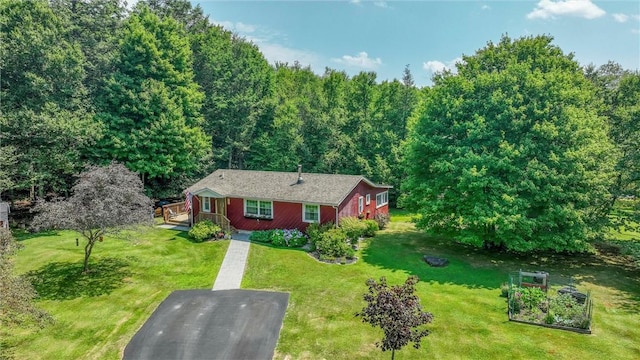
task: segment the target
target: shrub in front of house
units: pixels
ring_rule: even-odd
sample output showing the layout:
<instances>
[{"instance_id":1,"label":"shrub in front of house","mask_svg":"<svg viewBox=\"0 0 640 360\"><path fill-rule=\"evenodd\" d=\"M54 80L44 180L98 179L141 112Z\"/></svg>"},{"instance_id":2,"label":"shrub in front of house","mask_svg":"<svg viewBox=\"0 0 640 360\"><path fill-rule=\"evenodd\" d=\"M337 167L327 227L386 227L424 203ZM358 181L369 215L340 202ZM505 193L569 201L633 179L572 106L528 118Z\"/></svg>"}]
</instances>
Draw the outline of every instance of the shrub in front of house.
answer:
<instances>
[{"instance_id":1,"label":"shrub in front of house","mask_svg":"<svg viewBox=\"0 0 640 360\"><path fill-rule=\"evenodd\" d=\"M250 236L249 240L262 243L272 243L273 240L275 236L274 234L275 230L263 230L259 231L253 231Z\"/></svg>"},{"instance_id":2,"label":"shrub in front of house","mask_svg":"<svg viewBox=\"0 0 640 360\"><path fill-rule=\"evenodd\" d=\"M364 234L365 237L373 237L378 230L380 230L378 223L374 220L370 219L366 220L364 220L366 227Z\"/></svg>"},{"instance_id":3,"label":"shrub in front of house","mask_svg":"<svg viewBox=\"0 0 640 360\"><path fill-rule=\"evenodd\" d=\"M195 224L188 233L189 237L195 242L199 243L210 239L216 236L220 232L222 231L221 227L215 224L209 220L204 220Z\"/></svg>"},{"instance_id":4,"label":"shrub in front of house","mask_svg":"<svg viewBox=\"0 0 640 360\"><path fill-rule=\"evenodd\" d=\"M342 257L353 258L356 253L349 243L347 235L345 231L339 228L333 228L321 234L320 239L316 240L315 245L321 259L328 260Z\"/></svg>"},{"instance_id":5,"label":"shrub in front of house","mask_svg":"<svg viewBox=\"0 0 640 360\"><path fill-rule=\"evenodd\" d=\"M322 234L334 228L335 226L333 222L328 222L323 224L315 223L310 224L307 228L306 232L308 236L311 247L311 251L316 251L316 242L321 239Z\"/></svg>"},{"instance_id":6,"label":"shrub in front of house","mask_svg":"<svg viewBox=\"0 0 640 360\"><path fill-rule=\"evenodd\" d=\"M274 231L272 238L272 244L276 246L283 247L301 247L307 244L308 240L306 235L297 229L279 229Z\"/></svg>"},{"instance_id":7,"label":"shrub in front of house","mask_svg":"<svg viewBox=\"0 0 640 360\"><path fill-rule=\"evenodd\" d=\"M355 217L345 217L340 220L340 228L344 230L348 238L354 242L358 239L362 237L373 237L376 231L380 229L377 221L372 219L362 220Z\"/></svg>"},{"instance_id":8,"label":"shrub in front of house","mask_svg":"<svg viewBox=\"0 0 640 360\"><path fill-rule=\"evenodd\" d=\"M264 243L270 243L275 246L280 247L301 247L307 244L308 240L307 235L296 229L277 229L273 230L252 231L249 240Z\"/></svg>"},{"instance_id":9,"label":"shrub in front of house","mask_svg":"<svg viewBox=\"0 0 640 360\"><path fill-rule=\"evenodd\" d=\"M367 230L367 226L364 221L359 219L355 217L345 217L340 219L339 226L346 234L346 236L354 242L356 242L359 238L364 236Z\"/></svg>"}]
</instances>

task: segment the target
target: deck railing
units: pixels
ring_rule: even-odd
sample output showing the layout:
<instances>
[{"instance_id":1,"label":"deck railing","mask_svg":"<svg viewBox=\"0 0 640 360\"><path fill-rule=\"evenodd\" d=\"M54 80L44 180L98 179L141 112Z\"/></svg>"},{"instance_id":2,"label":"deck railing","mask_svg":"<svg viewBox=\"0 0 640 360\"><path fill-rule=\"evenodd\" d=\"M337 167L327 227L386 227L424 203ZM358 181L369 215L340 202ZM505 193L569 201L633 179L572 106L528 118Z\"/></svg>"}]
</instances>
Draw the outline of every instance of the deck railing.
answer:
<instances>
[{"instance_id":1,"label":"deck railing","mask_svg":"<svg viewBox=\"0 0 640 360\"><path fill-rule=\"evenodd\" d=\"M184 209L185 202L178 202L180 203L175 203L163 205L163 219L165 223L178 222L183 222L177 219L179 218L183 218L182 214L188 214Z\"/></svg>"},{"instance_id":2,"label":"deck railing","mask_svg":"<svg viewBox=\"0 0 640 360\"><path fill-rule=\"evenodd\" d=\"M196 222L204 220L209 220L221 227L222 230L228 233L232 231L232 226L231 228L230 220L225 216L221 214L213 213L208 213L200 212L196 217Z\"/></svg>"}]
</instances>

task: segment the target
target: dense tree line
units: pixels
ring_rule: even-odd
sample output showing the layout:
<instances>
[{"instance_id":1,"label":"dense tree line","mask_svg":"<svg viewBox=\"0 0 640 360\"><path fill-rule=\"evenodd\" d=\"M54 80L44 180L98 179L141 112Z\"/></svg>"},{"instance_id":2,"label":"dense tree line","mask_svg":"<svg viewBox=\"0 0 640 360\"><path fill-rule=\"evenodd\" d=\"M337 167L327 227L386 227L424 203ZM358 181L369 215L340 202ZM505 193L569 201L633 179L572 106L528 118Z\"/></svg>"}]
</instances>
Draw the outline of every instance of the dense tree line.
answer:
<instances>
[{"instance_id":1,"label":"dense tree line","mask_svg":"<svg viewBox=\"0 0 640 360\"><path fill-rule=\"evenodd\" d=\"M142 0L129 12L120 0L83 1L79 0L23 1L2 0L1 12L3 28L2 57L2 134L0 140L3 166L0 192L6 197L34 197L55 194L67 195L76 174L88 165L102 165L118 160L140 175L150 195L157 197L175 195L190 182L216 168L236 168L294 171L300 163L306 171L363 174L375 181L399 186L403 174L399 160L407 120L417 100L417 90L407 67L402 81L376 82L376 73L364 72L351 78L343 72L329 69L321 76L298 64L269 65L256 45L210 22L200 9L183 0Z\"/></svg>"},{"instance_id":2,"label":"dense tree line","mask_svg":"<svg viewBox=\"0 0 640 360\"><path fill-rule=\"evenodd\" d=\"M229 168L295 171L297 163L310 172L362 174L377 182L393 185L390 198L393 206L397 200L422 214L418 225L432 231L449 232L470 243L499 245L515 249L546 248L579 250L602 231L608 212L618 200L640 195L640 122L640 75L612 63L582 68L570 55L565 55L545 36L513 41L507 38L465 57L455 73L448 72L435 76L433 88L416 89L408 65L400 80L378 81L374 72L363 72L351 77L342 71L328 68L320 75L297 63L270 65L255 44L210 22L200 7L185 0L143 0L127 11L123 0L0 0L1 39L0 44L0 195L5 199L34 198L52 194L68 196L77 174L90 165L105 165L117 160L139 175L151 197L175 196L191 182L217 168ZM565 234L536 242L548 232Z\"/></svg>"}]
</instances>

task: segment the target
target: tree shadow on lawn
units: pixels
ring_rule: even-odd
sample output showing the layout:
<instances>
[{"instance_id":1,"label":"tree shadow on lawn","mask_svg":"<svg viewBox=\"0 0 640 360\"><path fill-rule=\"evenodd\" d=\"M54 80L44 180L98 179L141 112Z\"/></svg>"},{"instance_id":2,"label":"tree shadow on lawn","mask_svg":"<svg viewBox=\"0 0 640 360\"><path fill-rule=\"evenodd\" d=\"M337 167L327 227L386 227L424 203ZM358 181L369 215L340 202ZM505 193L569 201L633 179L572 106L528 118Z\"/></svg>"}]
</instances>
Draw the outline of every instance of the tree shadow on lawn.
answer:
<instances>
[{"instance_id":1,"label":"tree shadow on lawn","mask_svg":"<svg viewBox=\"0 0 640 360\"><path fill-rule=\"evenodd\" d=\"M35 238L39 238L56 236L60 235L58 231L52 230L37 232L30 232L26 230L18 229L12 229L12 233L16 241L20 242L29 240Z\"/></svg>"},{"instance_id":2,"label":"tree shadow on lawn","mask_svg":"<svg viewBox=\"0 0 640 360\"><path fill-rule=\"evenodd\" d=\"M128 262L121 259L107 257L109 258L100 258L89 263L89 272L85 274L82 273L83 266L82 262L78 263L62 262L49 263L37 270L30 271L26 274L36 290L40 298L48 300L68 300L83 297L93 297L108 294L122 285L126 277L132 275L128 269Z\"/></svg>"},{"instance_id":3,"label":"tree shadow on lawn","mask_svg":"<svg viewBox=\"0 0 640 360\"><path fill-rule=\"evenodd\" d=\"M452 284L475 288L498 289L502 282L506 281L507 273L503 273L500 269L489 268L479 271L474 265L478 260L470 258L475 255L463 246L459 249L452 249L450 244L441 239L431 238L412 228L399 231L381 232L377 233L375 237L368 240L368 244L362 251L362 261L375 266L393 271L404 271L411 275L416 275L424 282L434 281L444 284ZM422 259L425 254L449 259L449 264L444 267L431 267Z\"/></svg>"},{"instance_id":4,"label":"tree shadow on lawn","mask_svg":"<svg viewBox=\"0 0 640 360\"><path fill-rule=\"evenodd\" d=\"M462 244L446 238L431 237L411 227L380 232L370 240L368 246L364 248L362 254L364 262L393 271L404 271L412 275L416 275L423 281L436 281L440 283L450 283L475 288L499 289L502 283L507 282L509 273L520 270L531 271L549 271L552 284L567 284L572 277L579 288L582 281L616 289L624 293L624 298L619 301L620 307L633 311L640 311L640 269L636 268L624 257L607 254L575 254L537 253L525 255L500 251L485 250ZM449 259L450 263L445 267L430 267L423 259L424 255L443 257Z\"/></svg>"}]
</instances>

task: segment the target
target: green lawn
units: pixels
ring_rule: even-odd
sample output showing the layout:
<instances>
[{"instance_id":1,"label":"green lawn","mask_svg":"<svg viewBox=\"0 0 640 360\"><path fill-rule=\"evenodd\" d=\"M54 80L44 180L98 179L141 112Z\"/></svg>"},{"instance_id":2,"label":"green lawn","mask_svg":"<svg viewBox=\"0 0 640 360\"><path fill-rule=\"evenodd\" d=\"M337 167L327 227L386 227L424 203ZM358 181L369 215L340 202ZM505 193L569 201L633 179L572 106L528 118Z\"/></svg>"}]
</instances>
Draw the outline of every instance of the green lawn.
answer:
<instances>
[{"instance_id":1,"label":"green lawn","mask_svg":"<svg viewBox=\"0 0 640 360\"><path fill-rule=\"evenodd\" d=\"M331 265L320 263L301 250L280 249L252 243L243 288L285 291L290 293L290 300L276 352L275 359L389 359L391 354L382 352L373 345L381 337L380 331L360 322L353 314L363 307L362 295L366 290L365 279L386 276L391 284L402 283L408 275L415 274L421 278L418 290L424 308L435 315L431 335L424 339L420 351L408 347L397 353L397 359L500 359L505 358L568 359L638 359L640 355L640 273L620 257L539 255L528 257L489 253L435 238L429 238L414 230L413 225L399 222L393 214L391 226L363 244L358 263L350 265ZM21 240L27 246L18 255L16 261L17 271L42 279L36 286L43 297L37 304L51 313L57 320L55 324L32 334L13 335L2 340L13 346L7 351L17 359L119 359L127 343L156 307L172 290L211 287L228 245L227 241L198 244L188 242L184 233L154 228L127 241L111 239L97 245L91 263L95 272L89 277L78 276L82 259L82 247L75 247L75 235L67 232L37 235ZM506 281L507 273L518 269L550 271L552 278L565 282L572 275L580 288L591 290L595 302L594 335L585 335L508 322L506 312L506 300L499 296L501 283ZM446 256L451 262L447 268L430 268L421 260L424 254Z\"/></svg>"},{"instance_id":2,"label":"green lawn","mask_svg":"<svg viewBox=\"0 0 640 360\"><path fill-rule=\"evenodd\" d=\"M455 359L526 358L547 359L640 359L640 291L640 272L627 267L620 259L589 256L568 257L552 256L519 257L508 255L497 255L427 237L415 231L411 224L391 222L389 229L378 234L362 252L360 261L352 265L330 265L319 263L301 251L277 249L252 243L249 265L243 283L244 288L268 289L290 292L291 296L275 359L388 359L390 354L381 352L373 346L380 336L380 332L354 318L353 314L363 307L362 295L366 290L366 278L385 276L393 283L401 283L411 274L418 275L422 281L417 288L424 308L434 314L435 320L431 326L432 334L423 340L423 347L419 351L409 347L397 353L399 359L421 359L432 358ZM520 269L546 270L559 281L564 282L574 275L580 288L591 290L595 303L594 334L586 335L508 322L506 312L506 299L499 297L500 287L509 272ZM445 256L452 262L445 268L430 268L422 260L422 254Z\"/></svg>"},{"instance_id":3,"label":"green lawn","mask_svg":"<svg viewBox=\"0 0 640 360\"><path fill-rule=\"evenodd\" d=\"M173 290L211 287L228 246L228 241L197 244L189 242L184 232L155 228L139 233L131 233L128 240L107 238L95 246L90 262L91 273L87 276L80 275L83 257L83 246L76 247L74 233L68 232L51 233L21 238L25 248L19 252L16 261L17 273L27 273L37 280L35 284L41 298L38 302L38 306L48 311L55 319L55 324L25 336L0 334L5 345L10 347L0 349L0 355L11 355L16 359L120 359L125 346L163 299Z\"/></svg>"}]
</instances>

